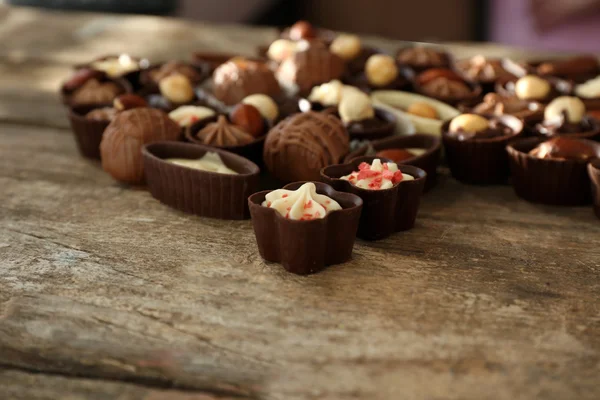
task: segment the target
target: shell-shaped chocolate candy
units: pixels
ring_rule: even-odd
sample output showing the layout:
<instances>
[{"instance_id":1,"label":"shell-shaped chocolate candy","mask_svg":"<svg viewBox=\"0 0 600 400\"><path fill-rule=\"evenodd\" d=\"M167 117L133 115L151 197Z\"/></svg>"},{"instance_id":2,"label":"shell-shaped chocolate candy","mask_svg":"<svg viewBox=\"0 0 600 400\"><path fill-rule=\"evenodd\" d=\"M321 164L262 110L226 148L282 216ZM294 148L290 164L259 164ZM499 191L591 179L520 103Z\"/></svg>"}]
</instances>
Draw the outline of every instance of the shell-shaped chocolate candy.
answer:
<instances>
[{"instance_id":1,"label":"shell-shaped chocolate candy","mask_svg":"<svg viewBox=\"0 0 600 400\"><path fill-rule=\"evenodd\" d=\"M318 180L320 176L320 170L324 167L338 163L349 150L349 136L341 121L333 115L311 111L293 115L282 121L269 131L266 139L264 151L264 162L271 173L279 179L286 182Z\"/></svg>"},{"instance_id":2,"label":"shell-shaped chocolate candy","mask_svg":"<svg viewBox=\"0 0 600 400\"><path fill-rule=\"evenodd\" d=\"M160 141L177 141L181 133L179 125L168 117L166 113L158 109L146 108L136 108L121 112L109 125L105 130L100 147L103 169L117 180L133 184L140 183L144 180L143 161L141 151L142 146L149 143Z\"/></svg>"},{"instance_id":3,"label":"shell-shaped chocolate candy","mask_svg":"<svg viewBox=\"0 0 600 400\"><path fill-rule=\"evenodd\" d=\"M249 95L254 94L266 94L272 97L278 96L281 90L273 72L264 63L239 57L230 60L222 64L216 68L213 74L213 90L215 97L227 105L232 105L240 102Z\"/></svg>"}]
</instances>

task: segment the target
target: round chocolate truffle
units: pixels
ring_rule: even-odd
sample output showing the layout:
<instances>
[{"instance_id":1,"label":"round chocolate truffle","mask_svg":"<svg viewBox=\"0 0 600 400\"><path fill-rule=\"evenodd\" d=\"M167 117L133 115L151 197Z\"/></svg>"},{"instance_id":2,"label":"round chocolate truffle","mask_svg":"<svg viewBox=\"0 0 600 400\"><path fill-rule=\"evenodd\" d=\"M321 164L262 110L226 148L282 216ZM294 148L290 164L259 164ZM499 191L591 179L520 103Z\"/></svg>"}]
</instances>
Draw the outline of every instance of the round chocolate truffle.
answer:
<instances>
[{"instance_id":1,"label":"round chocolate truffle","mask_svg":"<svg viewBox=\"0 0 600 400\"><path fill-rule=\"evenodd\" d=\"M269 171L280 180L289 182L319 180L320 172L322 168L339 162L349 149L349 136L341 121L333 115L310 111L293 115L285 119L268 132L264 150L264 161Z\"/></svg>"},{"instance_id":2,"label":"round chocolate truffle","mask_svg":"<svg viewBox=\"0 0 600 400\"><path fill-rule=\"evenodd\" d=\"M179 125L168 117L166 113L160 110L151 108L133 108L119 113L109 125L104 132L100 147L103 169L119 181L135 184L143 182L143 161L141 151L142 146L149 143L166 140L174 141L178 139L181 131Z\"/></svg>"},{"instance_id":3,"label":"round chocolate truffle","mask_svg":"<svg viewBox=\"0 0 600 400\"><path fill-rule=\"evenodd\" d=\"M312 87L335 79L339 79L343 74L345 69L345 64L342 58L332 52L322 44L318 43L307 43L307 48L301 51L297 51L285 60L279 67L277 71L277 78L282 86L304 93L308 93Z\"/></svg>"},{"instance_id":4,"label":"round chocolate truffle","mask_svg":"<svg viewBox=\"0 0 600 400\"><path fill-rule=\"evenodd\" d=\"M230 60L216 68L213 74L214 96L227 105L233 105L241 102L247 95L262 93L276 98L280 93L280 88L273 72L263 63L239 57Z\"/></svg>"}]
</instances>

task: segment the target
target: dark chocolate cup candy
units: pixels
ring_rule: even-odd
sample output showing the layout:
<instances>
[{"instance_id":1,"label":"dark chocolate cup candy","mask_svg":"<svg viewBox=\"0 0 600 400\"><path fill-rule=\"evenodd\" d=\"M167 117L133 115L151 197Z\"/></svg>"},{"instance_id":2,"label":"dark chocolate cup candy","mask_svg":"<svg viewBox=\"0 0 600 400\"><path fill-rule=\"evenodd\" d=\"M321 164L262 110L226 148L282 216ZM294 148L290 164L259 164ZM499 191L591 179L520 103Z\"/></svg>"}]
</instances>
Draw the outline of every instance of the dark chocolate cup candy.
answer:
<instances>
[{"instance_id":1,"label":"dark chocolate cup candy","mask_svg":"<svg viewBox=\"0 0 600 400\"><path fill-rule=\"evenodd\" d=\"M328 196L339 203L343 210L332 211L325 218L306 221L301 221L286 219L274 209L262 206L265 196L271 191L264 191L253 194L248 200L254 230L260 255L264 260L282 264L287 271L297 274L304 275L314 273L322 270L327 266L341 263L350 260L358 226L363 202L359 197L351 194L335 191L331 186L318 182L314 182L318 193ZM285 186L284 189L294 190L307 182L295 182Z\"/></svg>"},{"instance_id":2,"label":"dark chocolate cup candy","mask_svg":"<svg viewBox=\"0 0 600 400\"><path fill-rule=\"evenodd\" d=\"M345 162L349 162L356 158L373 154L367 154L369 150L377 152L388 149L394 149L419 148L427 150L423 154L401 161L398 164L415 166L425 171L427 175L424 191L428 191L435 185L437 178L437 168L440 163L441 157L441 140L439 137L427 134L417 133L417 134L406 136L396 136L375 141L369 145L365 145L348 154L345 158Z\"/></svg>"},{"instance_id":3,"label":"dark chocolate cup candy","mask_svg":"<svg viewBox=\"0 0 600 400\"><path fill-rule=\"evenodd\" d=\"M321 170L321 179L337 190L354 194L360 197L364 202L357 234L359 238L366 240L378 240L383 239L395 232L410 230L414 225L418 211L421 195L425 184L426 174L422 169L413 166L403 165L398 165L399 169L404 173L411 175L416 179L403 181L389 189L379 190L368 190L356 187L349 182L339 178L358 170L359 163L366 162L370 164L377 158L384 162L392 161L383 157L366 156L356 158L349 163L329 166Z\"/></svg>"},{"instance_id":4,"label":"dark chocolate cup candy","mask_svg":"<svg viewBox=\"0 0 600 400\"><path fill-rule=\"evenodd\" d=\"M209 123L216 121L218 116L214 116L197 122L184 132L186 140L192 143L226 151L239 155L250 160L262 168L263 164L263 150L266 137L266 133L247 144L235 146L225 146L219 147L206 145L194 135L197 133Z\"/></svg>"},{"instance_id":5,"label":"dark chocolate cup candy","mask_svg":"<svg viewBox=\"0 0 600 400\"><path fill-rule=\"evenodd\" d=\"M446 159L454 178L464 183L475 184L500 184L506 182L510 174L508 159L505 148L508 143L523 134L523 121L508 114L497 118L513 130L513 134L494 138L461 140L449 134L448 130L450 121L446 121L442 127L442 138L444 146Z\"/></svg>"},{"instance_id":6,"label":"dark chocolate cup candy","mask_svg":"<svg viewBox=\"0 0 600 400\"><path fill-rule=\"evenodd\" d=\"M590 190L590 180L587 169L588 162L584 161L553 159L541 159L527 154L534 148L546 140L542 138L525 138L511 143L505 148L509 156L512 182L515 191L518 196L530 202L552 205L580 205L589 204L591 199ZM581 139L596 148L600 158L600 144L592 141Z\"/></svg>"},{"instance_id":7,"label":"dark chocolate cup candy","mask_svg":"<svg viewBox=\"0 0 600 400\"><path fill-rule=\"evenodd\" d=\"M592 184L591 186L593 202L594 211L596 216L600 219L600 158L588 164L588 171L590 179Z\"/></svg>"},{"instance_id":8,"label":"dark chocolate cup candy","mask_svg":"<svg viewBox=\"0 0 600 400\"><path fill-rule=\"evenodd\" d=\"M70 123L76 142L79 152L86 158L101 160L100 149L100 145L104 131L111 121L107 120L94 120L86 117L87 112L91 111L94 107L77 107L68 109L68 116Z\"/></svg>"},{"instance_id":9,"label":"dark chocolate cup candy","mask_svg":"<svg viewBox=\"0 0 600 400\"><path fill-rule=\"evenodd\" d=\"M181 211L205 217L235 220L245 219L249 217L249 212L246 200L248 196L257 191L259 183L259 168L253 163L246 159L229 152L205 146L186 143L168 142L158 142L144 146L143 151L145 178L151 195L166 205ZM238 175L216 173L194 169L174 164L164 160L170 158L198 159L208 152L216 152L227 166L237 172Z\"/></svg>"}]
</instances>

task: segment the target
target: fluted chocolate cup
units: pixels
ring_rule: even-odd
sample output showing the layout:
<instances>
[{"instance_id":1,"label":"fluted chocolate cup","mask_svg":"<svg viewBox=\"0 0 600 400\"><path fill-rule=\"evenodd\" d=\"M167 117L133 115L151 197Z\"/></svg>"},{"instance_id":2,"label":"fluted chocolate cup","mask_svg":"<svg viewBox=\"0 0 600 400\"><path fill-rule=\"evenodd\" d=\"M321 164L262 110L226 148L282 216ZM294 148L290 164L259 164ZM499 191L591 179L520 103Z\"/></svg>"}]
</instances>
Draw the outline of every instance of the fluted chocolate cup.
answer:
<instances>
[{"instance_id":1,"label":"fluted chocolate cup","mask_svg":"<svg viewBox=\"0 0 600 400\"><path fill-rule=\"evenodd\" d=\"M75 139L78 149L81 155L87 158L101 160L100 149L100 145L104 131L109 124L111 120L98 120L87 118L85 115L95 107L76 107L68 109L68 117Z\"/></svg>"},{"instance_id":2,"label":"fluted chocolate cup","mask_svg":"<svg viewBox=\"0 0 600 400\"><path fill-rule=\"evenodd\" d=\"M505 148L508 143L522 135L523 129L523 121L513 116L505 115L496 118L509 127L513 133L508 135L491 138L473 138L465 140L460 140L449 133L450 121L445 122L442 127L442 138L447 162L454 178L464 183L475 184L500 184L506 182L510 174L508 159Z\"/></svg>"},{"instance_id":3,"label":"fluted chocolate cup","mask_svg":"<svg viewBox=\"0 0 600 400\"><path fill-rule=\"evenodd\" d=\"M157 142L145 146L142 150L146 183L152 196L167 205L184 212L206 217L233 220L245 219L249 217L249 212L246 198L258 190L259 180L259 168L252 162L242 157L226 151L205 146L186 143L172 142ZM237 175L217 173L195 169L165 161L170 158L199 159L208 152L216 152L226 166L237 172Z\"/></svg>"},{"instance_id":4,"label":"fluted chocolate cup","mask_svg":"<svg viewBox=\"0 0 600 400\"><path fill-rule=\"evenodd\" d=\"M590 179L592 184L591 188L592 192L593 204L594 211L596 216L600 219L600 158L588 164L588 171Z\"/></svg>"},{"instance_id":5,"label":"fluted chocolate cup","mask_svg":"<svg viewBox=\"0 0 600 400\"><path fill-rule=\"evenodd\" d=\"M353 185L348 181L340 178L358 170L359 165L363 162L371 164L374 159L379 159L383 162L393 162L383 157L366 156L356 158L348 163L329 166L321 170L321 180L337 190L350 193L359 196L363 201L363 209L357 234L359 238L366 240L381 240L396 232L409 230L414 226L426 177L426 172L417 167L405 165L397 165L403 174L409 174L415 179L403 181L389 189L377 190L369 190L360 188Z\"/></svg>"},{"instance_id":6,"label":"fluted chocolate cup","mask_svg":"<svg viewBox=\"0 0 600 400\"><path fill-rule=\"evenodd\" d=\"M323 270L326 266L343 263L350 259L356 235L363 202L359 197L351 194L335 191L331 186L318 182L314 182L317 193L328 196L340 204L341 210L332 211L323 218L305 221L287 219L274 209L262 205L266 195L271 191L262 191L254 194L248 198L248 203L260 256L267 261L279 263L288 271L296 274L305 275ZM295 190L307 182L294 182L283 187L288 190Z\"/></svg>"},{"instance_id":7,"label":"fluted chocolate cup","mask_svg":"<svg viewBox=\"0 0 600 400\"><path fill-rule=\"evenodd\" d=\"M364 145L350 153L345 158L345 162L349 162L356 158L364 156L374 156L376 152L389 149L397 149L418 148L426 150L423 154L398 162L398 164L411 165L419 168L425 171L427 175L424 191L428 191L435 185L437 178L437 168L441 159L441 138L428 134L418 133L417 134L405 136L396 136L375 141L369 144Z\"/></svg>"},{"instance_id":8,"label":"fluted chocolate cup","mask_svg":"<svg viewBox=\"0 0 600 400\"><path fill-rule=\"evenodd\" d=\"M515 191L518 196L530 202L552 205L571 206L589 204L591 200L590 179L588 175L587 161L558 159L543 159L532 156L529 152L547 139L539 138L525 138L511 143L505 148L509 156L512 182ZM600 144L592 141L580 139L594 147L600 158Z\"/></svg>"}]
</instances>

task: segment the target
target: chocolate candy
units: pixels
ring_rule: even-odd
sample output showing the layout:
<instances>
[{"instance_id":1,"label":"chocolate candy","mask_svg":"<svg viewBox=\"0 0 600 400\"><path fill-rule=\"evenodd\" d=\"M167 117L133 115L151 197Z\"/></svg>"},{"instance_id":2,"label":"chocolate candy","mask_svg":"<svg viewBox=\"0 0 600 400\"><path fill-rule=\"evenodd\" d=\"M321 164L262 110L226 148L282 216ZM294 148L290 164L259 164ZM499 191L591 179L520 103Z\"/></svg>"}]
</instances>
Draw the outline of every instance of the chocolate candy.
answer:
<instances>
[{"instance_id":1,"label":"chocolate candy","mask_svg":"<svg viewBox=\"0 0 600 400\"><path fill-rule=\"evenodd\" d=\"M449 62L448 55L444 52L431 48L419 46L409 47L400 50L397 54L397 59L399 63L421 70L436 67L443 67L448 66Z\"/></svg>"},{"instance_id":2,"label":"chocolate candy","mask_svg":"<svg viewBox=\"0 0 600 400\"><path fill-rule=\"evenodd\" d=\"M305 50L296 52L286 59L279 67L277 71L277 78L282 85L291 89L299 91L301 93L307 93L312 87L335 79L339 79L343 74L345 69L344 61L338 56L329 51L329 49L320 43L313 42L309 44Z\"/></svg>"},{"instance_id":3,"label":"chocolate candy","mask_svg":"<svg viewBox=\"0 0 600 400\"><path fill-rule=\"evenodd\" d=\"M254 140L254 136L242 129L242 128L230 123L224 115L220 115L216 122L210 123L208 124L196 134L196 138L202 141L204 144L218 147L237 146L241 146L249 143Z\"/></svg>"},{"instance_id":4,"label":"chocolate candy","mask_svg":"<svg viewBox=\"0 0 600 400\"><path fill-rule=\"evenodd\" d=\"M583 141L575 139L562 137L556 137L540 144L529 152L530 155L538 158L545 159L573 160L586 161L598 157L596 148Z\"/></svg>"},{"instance_id":5,"label":"chocolate candy","mask_svg":"<svg viewBox=\"0 0 600 400\"><path fill-rule=\"evenodd\" d=\"M177 140L181 133L179 125L169 118L167 114L160 110L149 108L133 108L119 113L105 130L100 147L103 169L119 181L136 184L142 182L144 177L143 164L141 149L144 144L167 140Z\"/></svg>"},{"instance_id":6,"label":"chocolate candy","mask_svg":"<svg viewBox=\"0 0 600 400\"><path fill-rule=\"evenodd\" d=\"M215 97L228 105L236 104L240 102L248 95L260 93L275 97L280 94L280 87L272 71L263 63L242 58L234 58L216 68L213 74L213 89Z\"/></svg>"},{"instance_id":7,"label":"chocolate candy","mask_svg":"<svg viewBox=\"0 0 600 400\"><path fill-rule=\"evenodd\" d=\"M111 81L101 82L93 78L86 81L83 85L76 89L75 89L70 98L70 104L76 106L94 104L111 104L117 96L125 92L123 88L116 83Z\"/></svg>"},{"instance_id":8,"label":"chocolate candy","mask_svg":"<svg viewBox=\"0 0 600 400\"><path fill-rule=\"evenodd\" d=\"M268 169L274 176L283 181L299 181L318 180L320 170L324 167L339 162L349 149L349 137L341 121L332 115L309 111L291 116L281 122L268 132L264 150L264 161Z\"/></svg>"},{"instance_id":9,"label":"chocolate candy","mask_svg":"<svg viewBox=\"0 0 600 400\"><path fill-rule=\"evenodd\" d=\"M399 163L405 160L410 159L415 157L416 155L405 149L396 148L398 149L388 149L382 150L376 153L376 156L380 157L387 158L397 163Z\"/></svg>"}]
</instances>

